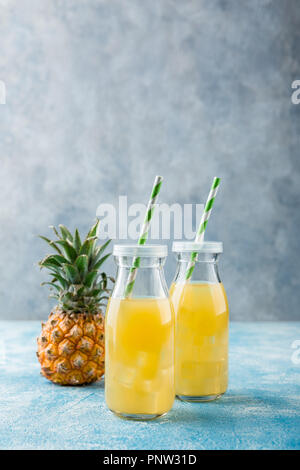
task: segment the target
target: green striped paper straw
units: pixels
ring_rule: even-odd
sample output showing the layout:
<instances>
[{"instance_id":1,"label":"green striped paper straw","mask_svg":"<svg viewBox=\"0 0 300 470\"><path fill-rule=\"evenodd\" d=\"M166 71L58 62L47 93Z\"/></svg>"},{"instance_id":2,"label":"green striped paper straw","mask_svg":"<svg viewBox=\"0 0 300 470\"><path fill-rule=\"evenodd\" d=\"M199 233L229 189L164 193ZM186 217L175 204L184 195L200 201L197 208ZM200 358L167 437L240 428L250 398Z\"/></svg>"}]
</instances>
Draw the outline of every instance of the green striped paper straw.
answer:
<instances>
[{"instance_id":1,"label":"green striped paper straw","mask_svg":"<svg viewBox=\"0 0 300 470\"><path fill-rule=\"evenodd\" d=\"M203 212L197 233L195 239L195 243L202 243L204 240L204 235L205 231L211 212L220 182L220 178L215 177ZM186 279L188 282L191 278L195 265L197 258L197 252L192 252L191 254L189 263L186 272Z\"/></svg>"},{"instance_id":2,"label":"green striped paper straw","mask_svg":"<svg viewBox=\"0 0 300 470\"><path fill-rule=\"evenodd\" d=\"M154 211L156 202L162 183L163 177L159 176L156 176L153 187L150 199L148 204L144 221L140 234L138 241L138 245L144 245L146 242L150 225ZM136 277L137 273L137 270L140 265L140 257L135 257L126 283L124 295L126 299L132 292Z\"/></svg>"}]
</instances>

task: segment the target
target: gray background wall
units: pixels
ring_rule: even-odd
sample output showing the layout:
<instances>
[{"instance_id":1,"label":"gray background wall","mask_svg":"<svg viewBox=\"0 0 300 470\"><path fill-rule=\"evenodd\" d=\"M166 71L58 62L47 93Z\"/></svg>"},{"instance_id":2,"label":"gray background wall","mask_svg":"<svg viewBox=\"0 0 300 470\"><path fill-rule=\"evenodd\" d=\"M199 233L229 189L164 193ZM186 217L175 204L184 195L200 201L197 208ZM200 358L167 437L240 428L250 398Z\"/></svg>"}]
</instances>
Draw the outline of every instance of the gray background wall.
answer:
<instances>
[{"instance_id":1,"label":"gray background wall","mask_svg":"<svg viewBox=\"0 0 300 470\"><path fill-rule=\"evenodd\" d=\"M99 203L115 200L119 194L130 194L129 202L145 202L155 174L165 175L165 181L160 200L167 203L204 202L214 174L222 177L222 184L208 229L207 238L224 240L225 249L221 267L222 277L228 292L232 318L242 320L299 320L300 290L299 269L299 107L291 103L291 82L300 77L300 4L298 0L204 1L198 0L0 0L0 79L6 82L8 104L0 106L0 319L27 319L46 318L50 309L47 289L39 286L41 275L35 264L47 251L42 241L35 238L37 233L50 234L48 225L61 223L84 230L93 219ZM169 258L166 268L167 279L171 279L175 262Z\"/></svg>"}]
</instances>

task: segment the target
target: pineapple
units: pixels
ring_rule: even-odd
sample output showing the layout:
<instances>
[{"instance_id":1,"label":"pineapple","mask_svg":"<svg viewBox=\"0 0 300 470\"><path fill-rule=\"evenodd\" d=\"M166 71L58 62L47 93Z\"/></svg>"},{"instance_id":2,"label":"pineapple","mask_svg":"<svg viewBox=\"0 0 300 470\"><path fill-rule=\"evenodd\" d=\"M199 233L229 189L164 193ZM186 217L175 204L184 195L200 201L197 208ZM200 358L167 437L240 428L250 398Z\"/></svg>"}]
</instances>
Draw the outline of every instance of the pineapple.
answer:
<instances>
[{"instance_id":1,"label":"pineapple","mask_svg":"<svg viewBox=\"0 0 300 470\"><path fill-rule=\"evenodd\" d=\"M41 372L43 376L55 383L63 385L79 385L93 382L99 379L104 373L104 321L101 309L105 304L109 294L108 281L114 282L113 278L109 277L103 272L98 271L110 254L102 255L110 241L109 240L101 246L96 245L99 219L86 235L85 239L82 243L77 228L74 237L64 225L59 226L60 233L56 228L52 227L58 240L53 241L45 237L41 236L56 252L47 256L39 263L39 267L48 269L51 276L51 280L42 284L50 285L51 297L57 298L58 304L51 313L46 323L42 325L42 331L37 340L38 344L37 356L41 365Z\"/></svg>"}]
</instances>

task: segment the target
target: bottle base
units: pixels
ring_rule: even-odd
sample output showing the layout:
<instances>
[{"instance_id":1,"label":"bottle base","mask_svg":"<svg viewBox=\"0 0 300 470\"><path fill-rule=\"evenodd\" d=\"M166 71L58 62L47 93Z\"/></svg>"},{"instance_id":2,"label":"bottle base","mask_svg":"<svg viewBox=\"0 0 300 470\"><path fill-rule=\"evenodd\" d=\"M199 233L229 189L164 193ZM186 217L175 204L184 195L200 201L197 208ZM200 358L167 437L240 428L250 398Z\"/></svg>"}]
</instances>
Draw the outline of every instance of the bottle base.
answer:
<instances>
[{"instance_id":1,"label":"bottle base","mask_svg":"<svg viewBox=\"0 0 300 470\"><path fill-rule=\"evenodd\" d=\"M167 413L155 414L136 414L126 413L115 411L110 409L110 411L120 418L121 418L129 420L142 421L147 421L156 419L165 415Z\"/></svg>"},{"instance_id":2,"label":"bottle base","mask_svg":"<svg viewBox=\"0 0 300 470\"><path fill-rule=\"evenodd\" d=\"M180 395L176 395L176 397L182 401L199 403L202 402L208 402L216 400L222 396L224 394L222 393L220 394L211 395L201 396L194 396Z\"/></svg>"}]
</instances>

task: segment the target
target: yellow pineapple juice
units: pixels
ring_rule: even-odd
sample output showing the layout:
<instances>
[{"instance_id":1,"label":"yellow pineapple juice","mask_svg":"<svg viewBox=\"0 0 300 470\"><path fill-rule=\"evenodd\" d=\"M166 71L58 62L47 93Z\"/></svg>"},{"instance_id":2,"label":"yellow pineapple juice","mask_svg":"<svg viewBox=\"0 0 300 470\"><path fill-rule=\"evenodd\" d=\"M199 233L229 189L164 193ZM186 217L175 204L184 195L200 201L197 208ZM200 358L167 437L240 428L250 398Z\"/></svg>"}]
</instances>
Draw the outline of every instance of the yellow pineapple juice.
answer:
<instances>
[{"instance_id":1,"label":"yellow pineapple juice","mask_svg":"<svg viewBox=\"0 0 300 470\"><path fill-rule=\"evenodd\" d=\"M151 298L111 298L107 307L106 320L106 359L105 382L105 397L108 407L117 413L124 415L161 415L168 411L172 406L175 397L174 374L174 315L168 298L159 299Z\"/></svg>"},{"instance_id":2,"label":"yellow pineapple juice","mask_svg":"<svg viewBox=\"0 0 300 470\"><path fill-rule=\"evenodd\" d=\"M220 281L215 283L205 282L185 282L181 283L173 283L170 290L170 297L174 306L176 318L175 365L175 379L176 395L184 397L198 397L202 400L215 398L226 391L228 380L228 323L229 317L227 300L223 285Z\"/></svg>"}]
</instances>

